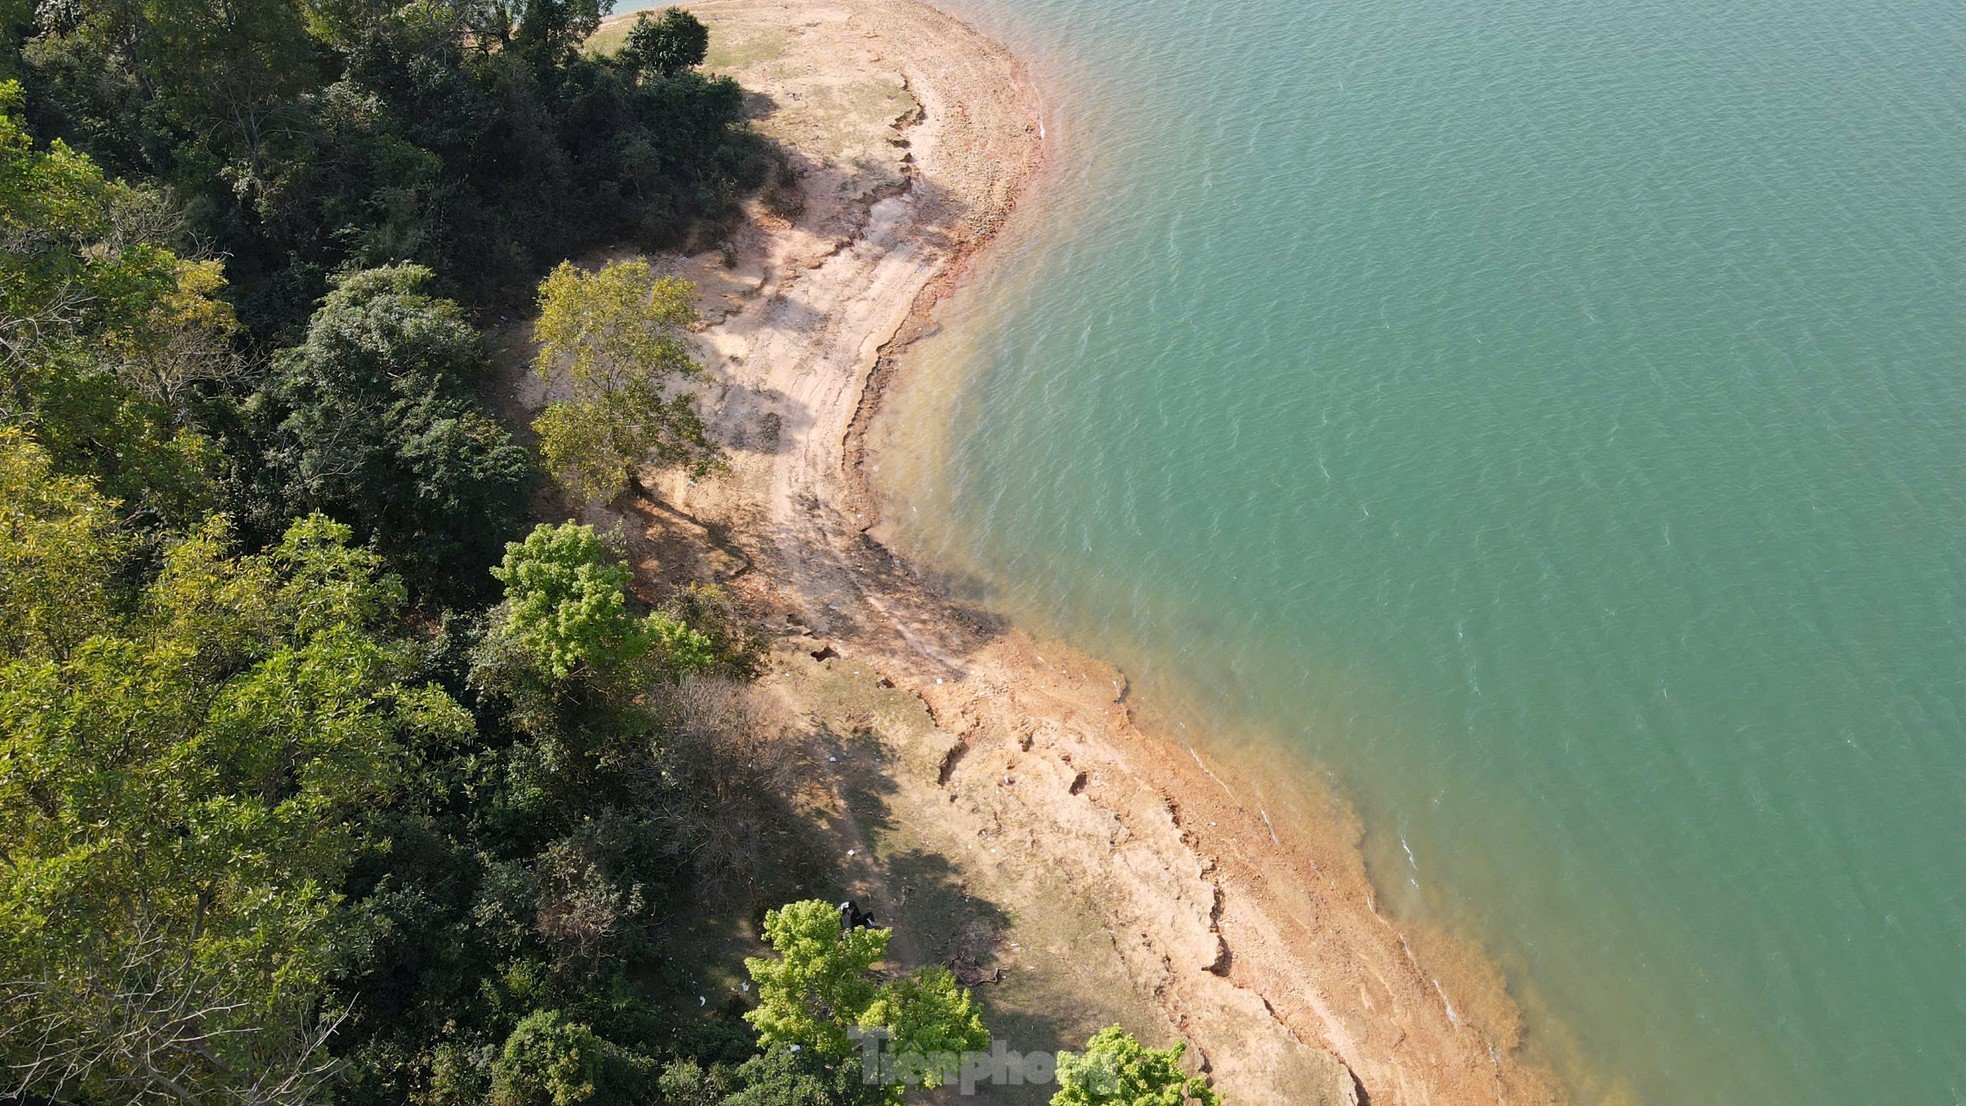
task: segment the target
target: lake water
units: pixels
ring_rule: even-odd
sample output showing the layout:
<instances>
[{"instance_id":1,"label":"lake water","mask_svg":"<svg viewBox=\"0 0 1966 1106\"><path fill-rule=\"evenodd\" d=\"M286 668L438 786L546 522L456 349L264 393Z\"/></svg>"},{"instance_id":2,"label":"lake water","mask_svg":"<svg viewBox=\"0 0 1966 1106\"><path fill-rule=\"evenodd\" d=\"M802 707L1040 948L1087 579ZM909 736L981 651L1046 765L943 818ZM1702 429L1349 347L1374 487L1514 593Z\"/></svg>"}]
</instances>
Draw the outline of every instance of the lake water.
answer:
<instances>
[{"instance_id":1,"label":"lake water","mask_svg":"<svg viewBox=\"0 0 1966 1106\"><path fill-rule=\"evenodd\" d=\"M1122 662L1161 709L1300 752L1341 781L1364 815L1376 881L1404 916L1450 923L1488 947L1529 1012L1533 1044L1597 1100L1730 1106L1966 1102L1966 7L1955 0L1419 0L965 0L954 5L1030 59L1048 94L1060 161L1030 213L923 360L970 370L937 419L936 461L896 475L904 544L963 575L1003 611Z\"/></svg>"}]
</instances>

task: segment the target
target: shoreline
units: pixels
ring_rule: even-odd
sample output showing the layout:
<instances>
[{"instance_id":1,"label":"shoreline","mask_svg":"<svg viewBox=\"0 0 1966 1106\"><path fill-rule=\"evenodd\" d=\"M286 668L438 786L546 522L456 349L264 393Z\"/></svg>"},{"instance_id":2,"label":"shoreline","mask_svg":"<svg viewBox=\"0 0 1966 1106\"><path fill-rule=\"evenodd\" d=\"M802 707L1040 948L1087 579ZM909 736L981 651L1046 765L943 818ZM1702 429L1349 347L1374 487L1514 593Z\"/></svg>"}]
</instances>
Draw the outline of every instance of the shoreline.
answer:
<instances>
[{"instance_id":1,"label":"shoreline","mask_svg":"<svg viewBox=\"0 0 1966 1106\"><path fill-rule=\"evenodd\" d=\"M1496 969L1475 949L1446 984L1433 963L1448 943L1382 917L1358 847L1363 828L1341 798L1304 786L1318 812L1294 821L1241 803L1235 768L1141 726L1119 670L949 597L869 532L881 518L870 433L933 320L1045 169L1040 95L1019 61L959 20L915 0L705 0L691 9L734 40L744 85L768 105L760 125L798 159L805 209L787 217L756 211L734 237L735 255L677 260L704 293L706 359L720 383L705 396L706 414L732 454L732 474L715 482L662 477L663 501L741 553L743 565L699 548L661 511L636 511L643 579L691 565L719 576L782 634L765 686L798 714L832 730L861 717L875 747L842 748L842 773L878 790L879 833L851 824L848 838L865 843L849 873L888 916L909 916L915 891L899 861L925 854L951 870L963 904L992 903L991 948L970 959L1004 979L1005 1004L1082 1006L1053 1020L1081 1027L1123 1018L1137 1031L1179 1034L1224 1096L1238 1102L1564 1102L1552 1078L1522 1059L1520 1017ZM847 103L852 119L839 125L816 104ZM778 54L761 55L779 25L793 28ZM886 133L861 134L891 106Z\"/></svg>"}]
</instances>

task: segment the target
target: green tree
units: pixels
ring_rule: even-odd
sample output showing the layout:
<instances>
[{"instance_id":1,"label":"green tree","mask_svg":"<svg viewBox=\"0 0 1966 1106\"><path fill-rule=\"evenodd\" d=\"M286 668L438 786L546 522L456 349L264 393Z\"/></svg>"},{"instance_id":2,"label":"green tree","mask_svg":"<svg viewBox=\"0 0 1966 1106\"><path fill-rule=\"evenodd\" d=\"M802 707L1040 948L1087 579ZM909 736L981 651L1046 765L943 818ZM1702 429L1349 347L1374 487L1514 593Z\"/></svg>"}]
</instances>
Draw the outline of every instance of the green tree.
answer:
<instances>
[{"instance_id":1,"label":"green tree","mask_svg":"<svg viewBox=\"0 0 1966 1106\"><path fill-rule=\"evenodd\" d=\"M836 1062L848 1059L856 1049L852 1030L877 1030L886 1033L898 1055L921 1057L987 1049L991 1040L973 1000L946 969L931 968L885 982L872 969L884 957L892 931L867 926L842 932L836 907L820 900L803 900L766 913L765 937L775 956L747 958L744 965L758 989L758 1005L746 1014L765 1049L795 1046ZM936 1065L910 1069L926 1087L941 1086L946 1069ZM898 1101L900 1086L886 1088L891 1101Z\"/></svg>"},{"instance_id":2,"label":"green tree","mask_svg":"<svg viewBox=\"0 0 1966 1106\"><path fill-rule=\"evenodd\" d=\"M1059 1054L1056 1073L1060 1087L1051 1100L1052 1106L1186 1106L1189 1102L1202 1106L1215 1106L1220 1101L1201 1078L1188 1075L1181 1065L1185 1042L1166 1049L1149 1049L1119 1026L1111 1026L1094 1035L1083 1052Z\"/></svg>"},{"instance_id":3,"label":"green tree","mask_svg":"<svg viewBox=\"0 0 1966 1106\"><path fill-rule=\"evenodd\" d=\"M898 1057L941 1058L987 1049L991 1040L971 993L960 985L949 969L934 965L888 983L861 1017L863 1026L885 1030L892 1052ZM947 1071L941 1064L918 1062L916 1074L927 1087L939 1086Z\"/></svg>"},{"instance_id":4,"label":"green tree","mask_svg":"<svg viewBox=\"0 0 1966 1106\"><path fill-rule=\"evenodd\" d=\"M557 1010L537 1010L522 1018L507 1039L493 1067L489 1106L611 1106L650 1101L654 1076L654 1063L599 1036L588 1026Z\"/></svg>"},{"instance_id":5,"label":"green tree","mask_svg":"<svg viewBox=\"0 0 1966 1106\"><path fill-rule=\"evenodd\" d=\"M602 1075L604 1042L585 1025L571 1021L558 1011L541 1010L524 1017L508 1038L495 1065L491 1106L584 1106L595 1101Z\"/></svg>"},{"instance_id":6,"label":"green tree","mask_svg":"<svg viewBox=\"0 0 1966 1106\"><path fill-rule=\"evenodd\" d=\"M758 989L758 1006L745 1016L756 1029L762 1046L795 1045L835 1060L847 1058L855 1047L847 1031L863 1027L863 1016L881 995L881 985L871 969L884 958L892 931L867 926L842 933L836 908L821 900L803 900L766 913L764 935L775 956L746 958L745 967Z\"/></svg>"},{"instance_id":7,"label":"green tree","mask_svg":"<svg viewBox=\"0 0 1966 1106\"><path fill-rule=\"evenodd\" d=\"M152 111L167 127L199 136L180 145L175 154L225 184L251 203L280 189L283 159L293 151L292 134L301 116L300 98L320 79L322 55L307 26L306 7L291 0L237 0L218 6L200 0L145 0L140 5L146 42L136 61L140 88L149 91Z\"/></svg>"},{"instance_id":8,"label":"green tree","mask_svg":"<svg viewBox=\"0 0 1966 1106\"><path fill-rule=\"evenodd\" d=\"M304 5L288 0L240 0L219 5L192 0L120 0L114 3L74 3L41 9L40 30L24 52L43 119L52 119L56 132L81 143L123 175L152 175L173 186L206 231L219 231L220 249L250 270L257 260L238 250L244 231L289 201L292 166L303 161L310 134L306 96L323 82L329 57L310 34Z\"/></svg>"},{"instance_id":9,"label":"green tree","mask_svg":"<svg viewBox=\"0 0 1966 1106\"><path fill-rule=\"evenodd\" d=\"M28 0L0 0L0 80L19 80L19 53L22 37L31 31L33 22L33 4Z\"/></svg>"},{"instance_id":10,"label":"green tree","mask_svg":"<svg viewBox=\"0 0 1966 1106\"><path fill-rule=\"evenodd\" d=\"M107 626L111 620L110 585L127 546L117 531L117 503L98 494L86 479L56 475L47 454L18 430L0 427L0 656L66 657L76 644Z\"/></svg>"},{"instance_id":11,"label":"green tree","mask_svg":"<svg viewBox=\"0 0 1966 1106\"><path fill-rule=\"evenodd\" d=\"M265 432L264 514L319 510L350 523L421 587L449 598L481 594L485 571L519 523L528 459L470 392L486 373L480 337L457 304L433 295L434 275L422 266L400 265L353 273L339 278L314 315L302 344L281 354L250 408L271 427Z\"/></svg>"},{"instance_id":12,"label":"green tree","mask_svg":"<svg viewBox=\"0 0 1966 1106\"><path fill-rule=\"evenodd\" d=\"M93 161L58 142L36 150L22 123L20 85L0 82L0 369L0 420L31 430L58 472L92 477L110 497L172 519L186 522L209 493L210 444L190 423L187 395L199 377L227 371L233 316L215 296L223 285L217 264L184 260L160 244L174 231L172 217L157 197L106 178Z\"/></svg>"},{"instance_id":13,"label":"green tree","mask_svg":"<svg viewBox=\"0 0 1966 1106\"><path fill-rule=\"evenodd\" d=\"M641 13L629 33L620 55L625 63L641 71L665 77L669 77L700 65L708 54L709 29L686 9L672 7L663 10L659 16Z\"/></svg>"},{"instance_id":14,"label":"green tree","mask_svg":"<svg viewBox=\"0 0 1966 1106\"><path fill-rule=\"evenodd\" d=\"M692 394L670 388L701 375L702 368L691 356L684 334L699 319L692 303L694 286L677 278L655 278L646 261L615 262L588 274L562 262L540 286L536 368L553 398L534 424L548 469L571 490L591 500L617 495L644 463L679 465L701 475L721 464L720 452L709 440Z\"/></svg>"},{"instance_id":15,"label":"green tree","mask_svg":"<svg viewBox=\"0 0 1966 1106\"><path fill-rule=\"evenodd\" d=\"M633 573L610 554L591 526L567 523L538 525L523 541L509 544L502 564L491 571L505 587L506 598L495 618L493 636L510 645L539 676L562 682L577 675L610 678L646 655L650 645L646 623L630 610L628 589Z\"/></svg>"},{"instance_id":16,"label":"green tree","mask_svg":"<svg viewBox=\"0 0 1966 1106\"><path fill-rule=\"evenodd\" d=\"M685 1058L669 1063L660 1076L659 1089L664 1106L886 1106L891 1097L888 1087L868 1086L859 1063L829 1063L815 1053L783 1047L768 1048L736 1065L714 1064L707 1067L694 1058Z\"/></svg>"},{"instance_id":17,"label":"green tree","mask_svg":"<svg viewBox=\"0 0 1966 1106\"><path fill-rule=\"evenodd\" d=\"M508 0L512 28L510 40L513 50L531 65L537 73L549 74L571 61L581 46L598 28L602 19L613 10L613 0Z\"/></svg>"},{"instance_id":18,"label":"green tree","mask_svg":"<svg viewBox=\"0 0 1966 1106\"><path fill-rule=\"evenodd\" d=\"M326 1070L320 1049L335 1020L320 1007L349 917L337 891L367 833L367 813L404 785L412 750L462 739L471 720L440 690L409 682L410 650L379 632L401 605L402 592L372 554L347 546L348 530L318 517L298 523L264 555L236 556L217 521L170 548L160 575L127 608L109 603L107 593L39 588L6 597L10 622L22 608L48 603L28 624L46 626L59 613L94 604L89 635L71 643L30 633L0 665L0 865L0 978L9 1015L0 1021L0 1056L30 1098L73 1087L83 1099L134 1101L160 1096L298 1103L317 1092ZM47 546L33 555L41 564L100 565L109 539L98 526L49 526L61 507L44 496L28 538ZM60 493L75 514L101 510L72 486Z\"/></svg>"}]
</instances>

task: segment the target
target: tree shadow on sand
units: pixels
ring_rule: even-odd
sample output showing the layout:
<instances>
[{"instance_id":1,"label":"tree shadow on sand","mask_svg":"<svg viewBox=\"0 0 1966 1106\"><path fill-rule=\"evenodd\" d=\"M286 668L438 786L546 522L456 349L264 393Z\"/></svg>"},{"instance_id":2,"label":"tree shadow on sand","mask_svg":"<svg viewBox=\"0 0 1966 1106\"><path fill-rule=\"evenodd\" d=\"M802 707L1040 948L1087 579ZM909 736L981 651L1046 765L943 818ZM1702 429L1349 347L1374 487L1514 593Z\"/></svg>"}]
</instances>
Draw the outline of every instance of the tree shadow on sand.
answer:
<instances>
[{"instance_id":1,"label":"tree shadow on sand","mask_svg":"<svg viewBox=\"0 0 1966 1106\"><path fill-rule=\"evenodd\" d=\"M881 924L894 928L893 957L904 969L933 964L949 968L980 1002L993 1039L1014 1053L1053 1052L1083 1044L1082 1033L1041 1000L1042 994L1009 978L1004 945L1014 920L1002 906L977 892L945 857L905 838L892 809L893 773L904 769L891 761L885 746L864 736L846 738L840 783L848 817L872 854L841 872L841 899L857 893ZM974 1095L960 1095L951 1087L924 1100L1048 1104L1053 1085L978 1085Z\"/></svg>"}]
</instances>

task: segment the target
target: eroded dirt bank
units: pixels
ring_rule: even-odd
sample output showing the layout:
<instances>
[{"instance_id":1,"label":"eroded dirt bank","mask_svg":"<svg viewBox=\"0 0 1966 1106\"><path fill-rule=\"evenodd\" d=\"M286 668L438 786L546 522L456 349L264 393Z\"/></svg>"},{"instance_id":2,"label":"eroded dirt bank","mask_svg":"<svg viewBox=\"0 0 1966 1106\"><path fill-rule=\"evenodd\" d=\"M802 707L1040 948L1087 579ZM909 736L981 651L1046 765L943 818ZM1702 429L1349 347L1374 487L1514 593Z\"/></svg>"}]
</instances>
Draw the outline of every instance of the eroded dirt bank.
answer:
<instances>
[{"instance_id":1,"label":"eroded dirt bank","mask_svg":"<svg viewBox=\"0 0 1966 1106\"><path fill-rule=\"evenodd\" d=\"M1018 61L958 21L913 0L698 0L689 7L713 27L712 65L744 83L760 129L783 146L798 177L751 210L725 250L657 260L700 284L705 358L716 379L703 398L733 461L730 475L705 482L661 479L662 506L620 502L600 520L627 518L644 574L722 578L779 638L765 687L808 733L851 885L905 934L902 955L951 961L988 1001L993 1028L1014 1050L1067 1048L1116 1019L1156 1044L1183 1037L1222 1093L1239 1103L1539 1103L1559 1100L1550 1080L1519 1060L1519 1020L1496 974L1468 956L1443 975L1437 948L1378 914L1357 847L1359 828L1340 803L1307 826L1274 826L1268 812L1243 807L1231 767L1136 727L1120 672L941 596L868 534L879 507L864 481L866 426L938 302L1042 174L1041 101ZM1046 1101L1048 1087L992 1088L1001 1101Z\"/></svg>"}]
</instances>

